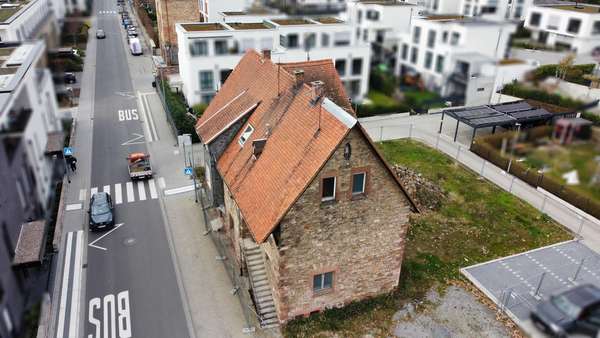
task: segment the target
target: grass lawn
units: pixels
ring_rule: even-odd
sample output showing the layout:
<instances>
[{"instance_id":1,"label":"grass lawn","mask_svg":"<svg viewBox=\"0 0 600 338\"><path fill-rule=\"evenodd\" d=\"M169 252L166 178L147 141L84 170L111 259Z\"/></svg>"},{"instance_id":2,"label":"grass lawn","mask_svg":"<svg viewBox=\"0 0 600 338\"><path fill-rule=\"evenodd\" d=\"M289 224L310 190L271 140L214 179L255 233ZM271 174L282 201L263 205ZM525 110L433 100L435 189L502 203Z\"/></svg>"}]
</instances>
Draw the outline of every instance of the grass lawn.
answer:
<instances>
[{"instance_id":1,"label":"grass lawn","mask_svg":"<svg viewBox=\"0 0 600 338\"><path fill-rule=\"evenodd\" d=\"M598 163L593 159L597 156L600 156L600 150L593 143L582 143L580 144L573 144L566 146L553 145L536 147L531 153L527 154L523 163L535 169L540 169L546 166L548 170L545 174L557 179L562 182L566 182L562 177L562 175L573 170L577 171L580 184L570 186L575 190L589 197L600 201L600 184L591 185L589 184L597 169Z\"/></svg>"},{"instance_id":2,"label":"grass lawn","mask_svg":"<svg viewBox=\"0 0 600 338\"><path fill-rule=\"evenodd\" d=\"M386 107L390 106L394 106L398 104L398 102L393 98L381 92L374 90L370 90L367 95L369 99L373 102L373 105L378 106Z\"/></svg>"},{"instance_id":3,"label":"grass lawn","mask_svg":"<svg viewBox=\"0 0 600 338\"><path fill-rule=\"evenodd\" d=\"M441 185L448 195L440 210L414 215L411 219L411 227L408 234L399 287L394 293L351 304L342 309L335 309L290 323L285 329L285 335L291 337L324 337L326 332L336 331L342 337L361 337L368 332L376 337L388 336L392 327L392 316L404 302L421 297L434 285L443 289L450 281L461 280L458 268L573 238L564 229L529 205L487 181L479 180L477 175L441 153L420 143L408 140L383 141L379 146L387 160L393 164L401 164L419 172L426 178Z\"/></svg>"}]
</instances>

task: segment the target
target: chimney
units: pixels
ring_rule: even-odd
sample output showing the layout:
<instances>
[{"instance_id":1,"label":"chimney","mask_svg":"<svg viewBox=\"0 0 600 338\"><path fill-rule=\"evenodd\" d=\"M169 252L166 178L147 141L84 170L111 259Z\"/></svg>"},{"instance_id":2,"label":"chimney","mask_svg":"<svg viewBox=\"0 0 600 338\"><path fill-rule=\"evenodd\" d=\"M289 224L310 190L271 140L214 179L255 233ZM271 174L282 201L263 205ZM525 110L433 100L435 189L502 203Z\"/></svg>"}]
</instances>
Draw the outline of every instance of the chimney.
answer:
<instances>
[{"instance_id":1,"label":"chimney","mask_svg":"<svg viewBox=\"0 0 600 338\"><path fill-rule=\"evenodd\" d=\"M265 138L261 139L257 139L252 142L253 148L253 154L255 158L258 158L261 154L263 151L266 144L267 139Z\"/></svg>"},{"instance_id":2,"label":"chimney","mask_svg":"<svg viewBox=\"0 0 600 338\"><path fill-rule=\"evenodd\" d=\"M269 49L263 49L262 51L263 59L269 59L270 61L271 57L271 50Z\"/></svg>"},{"instance_id":3,"label":"chimney","mask_svg":"<svg viewBox=\"0 0 600 338\"><path fill-rule=\"evenodd\" d=\"M310 82L310 84L312 91L312 97L313 103L316 103L320 98L324 96L324 85L323 81L317 80L315 81Z\"/></svg>"},{"instance_id":4,"label":"chimney","mask_svg":"<svg viewBox=\"0 0 600 338\"><path fill-rule=\"evenodd\" d=\"M302 69L298 69L293 72L295 78L296 84L296 86L299 87L304 83L304 72Z\"/></svg>"}]
</instances>

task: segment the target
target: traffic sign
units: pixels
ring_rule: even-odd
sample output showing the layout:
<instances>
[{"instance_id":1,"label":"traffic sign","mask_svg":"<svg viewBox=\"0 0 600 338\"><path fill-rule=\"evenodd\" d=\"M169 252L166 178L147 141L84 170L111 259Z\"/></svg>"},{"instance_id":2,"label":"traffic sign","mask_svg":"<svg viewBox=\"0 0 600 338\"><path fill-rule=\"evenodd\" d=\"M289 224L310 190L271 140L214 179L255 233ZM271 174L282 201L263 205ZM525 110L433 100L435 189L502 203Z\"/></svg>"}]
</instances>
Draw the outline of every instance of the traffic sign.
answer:
<instances>
[{"instance_id":1,"label":"traffic sign","mask_svg":"<svg viewBox=\"0 0 600 338\"><path fill-rule=\"evenodd\" d=\"M66 156L71 156L73 155L73 151L71 147L64 147L63 150L63 154Z\"/></svg>"},{"instance_id":2,"label":"traffic sign","mask_svg":"<svg viewBox=\"0 0 600 338\"><path fill-rule=\"evenodd\" d=\"M192 167L186 167L184 170L185 175L191 175L193 174L193 170Z\"/></svg>"}]
</instances>

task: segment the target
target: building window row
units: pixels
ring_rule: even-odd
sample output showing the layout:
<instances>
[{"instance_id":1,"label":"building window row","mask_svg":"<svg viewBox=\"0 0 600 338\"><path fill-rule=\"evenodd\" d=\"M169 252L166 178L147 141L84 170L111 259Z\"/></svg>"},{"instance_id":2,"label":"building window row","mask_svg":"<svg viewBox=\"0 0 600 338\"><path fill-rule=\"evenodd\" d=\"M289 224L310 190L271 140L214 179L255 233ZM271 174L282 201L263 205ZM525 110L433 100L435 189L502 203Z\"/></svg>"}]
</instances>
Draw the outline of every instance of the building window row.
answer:
<instances>
[{"instance_id":1,"label":"building window row","mask_svg":"<svg viewBox=\"0 0 600 338\"><path fill-rule=\"evenodd\" d=\"M328 176L321 179L321 202L327 202L336 200L337 194L337 176ZM367 171L357 171L352 174L351 179L351 196L360 196L366 194L367 176Z\"/></svg>"},{"instance_id":2,"label":"building window row","mask_svg":"<svg viewBox=\"0 0 600 338\"><path fill-rule=\"evenodd\" d=\"M361 58L353 58L352 61L350 74L353 75L360 75L362 74L363 64L363 59ZM336 60L335 61L335 67L338 73L341 77L347 75L346 66L347 63L345 59L338 59Z\"/></svg>"}]
</instances>

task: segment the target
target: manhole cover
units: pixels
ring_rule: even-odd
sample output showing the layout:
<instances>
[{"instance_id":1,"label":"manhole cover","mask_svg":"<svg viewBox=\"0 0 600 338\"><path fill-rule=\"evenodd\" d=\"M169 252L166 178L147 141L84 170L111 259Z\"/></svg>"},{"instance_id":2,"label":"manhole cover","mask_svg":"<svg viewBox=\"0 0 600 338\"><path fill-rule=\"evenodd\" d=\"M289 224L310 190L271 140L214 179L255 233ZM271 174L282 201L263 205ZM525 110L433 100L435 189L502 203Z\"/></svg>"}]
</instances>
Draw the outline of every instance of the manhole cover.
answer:
<instances>
[{"instance_id":1,"label":"manhole cover","mask_svg":"<svg viewBox=\"0 0 600 338\"><path fill-rule=\"evenodd\" d=\"M127 246L131 246L135 244L136 243L136 239L134 238L127 238L122 242Z\"/></svg>"}]
</instances>

